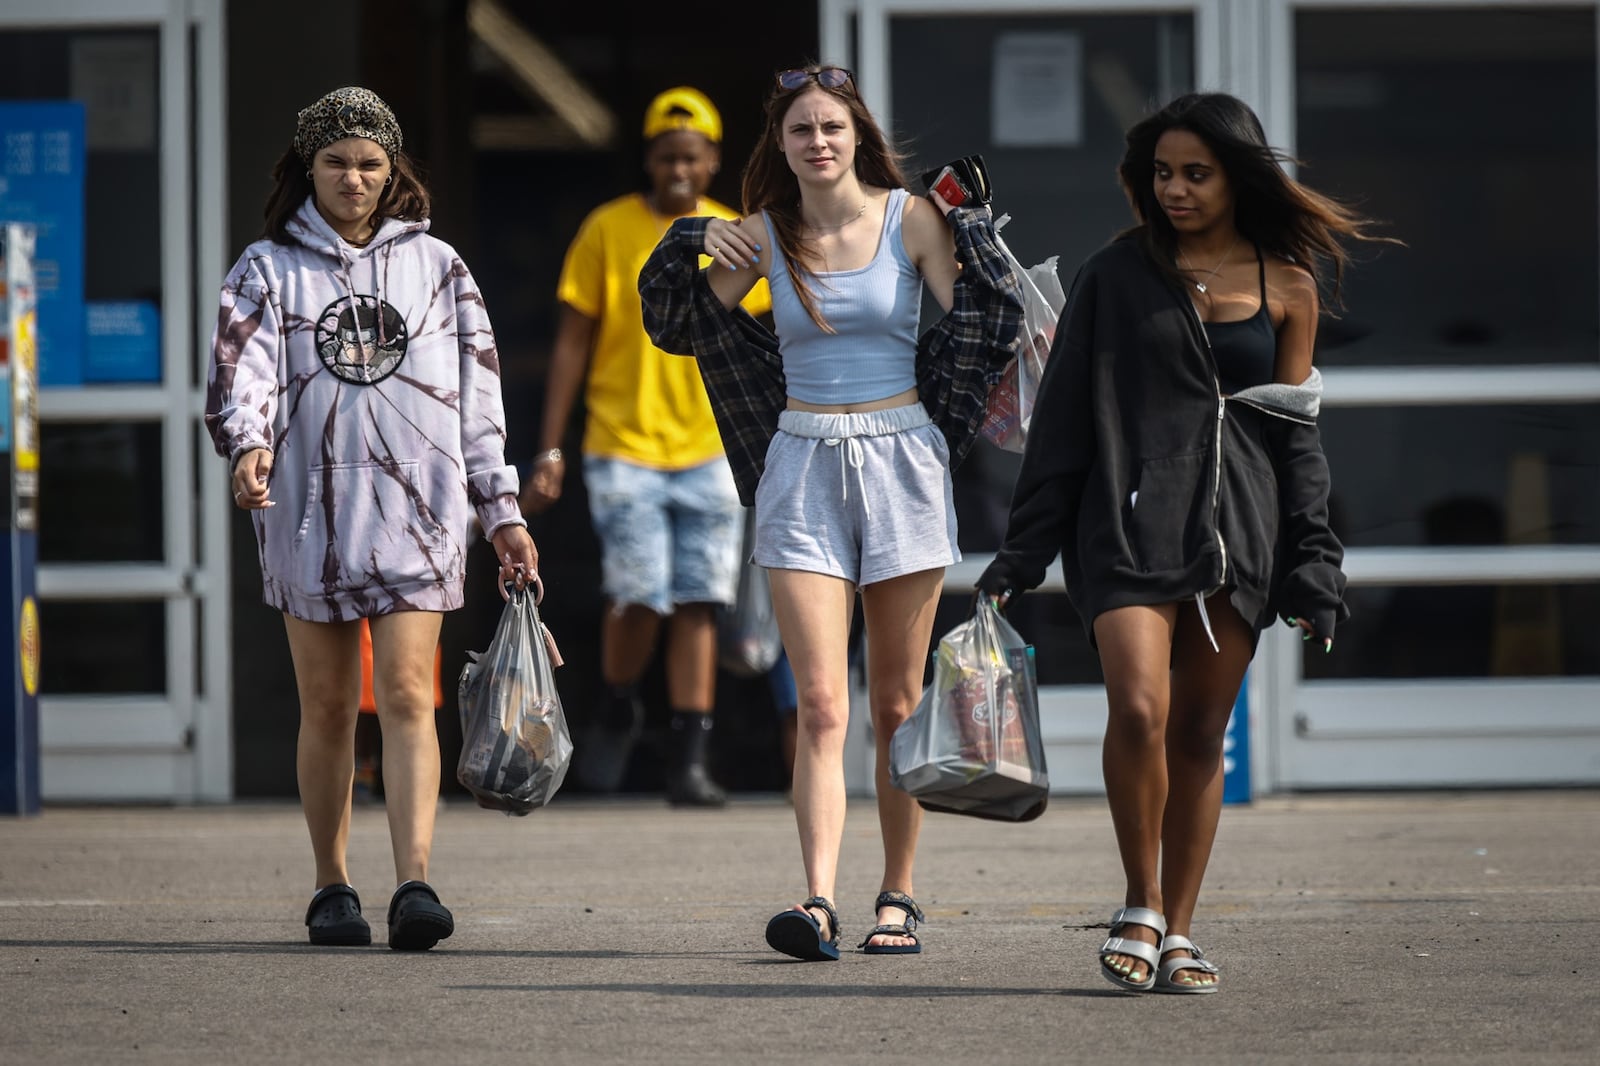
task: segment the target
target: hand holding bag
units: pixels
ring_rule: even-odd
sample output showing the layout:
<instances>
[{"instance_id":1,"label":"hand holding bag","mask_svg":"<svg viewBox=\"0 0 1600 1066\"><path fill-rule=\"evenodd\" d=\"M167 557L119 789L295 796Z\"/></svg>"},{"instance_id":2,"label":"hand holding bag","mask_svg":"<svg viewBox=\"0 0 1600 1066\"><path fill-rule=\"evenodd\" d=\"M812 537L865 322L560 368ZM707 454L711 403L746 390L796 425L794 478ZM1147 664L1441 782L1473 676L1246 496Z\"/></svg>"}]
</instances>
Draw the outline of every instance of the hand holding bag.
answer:
<instances>
[{"instance_id":1,"label":"hand holding bag","mask_svg":"<svg viewBox=\"0 0 1600 1066\"><path fill-rule=\"evenodd\" d=\"M463 743L457 769L457 780L475 796L479 806L522 816L549 802L563 781L574 750L552 670L562 661L551 635L540 620L536 606L543 589L535 575L533 587L510 592L493 640L481 655L470 652L458 686Z\"/></svg>"}]
</instances>

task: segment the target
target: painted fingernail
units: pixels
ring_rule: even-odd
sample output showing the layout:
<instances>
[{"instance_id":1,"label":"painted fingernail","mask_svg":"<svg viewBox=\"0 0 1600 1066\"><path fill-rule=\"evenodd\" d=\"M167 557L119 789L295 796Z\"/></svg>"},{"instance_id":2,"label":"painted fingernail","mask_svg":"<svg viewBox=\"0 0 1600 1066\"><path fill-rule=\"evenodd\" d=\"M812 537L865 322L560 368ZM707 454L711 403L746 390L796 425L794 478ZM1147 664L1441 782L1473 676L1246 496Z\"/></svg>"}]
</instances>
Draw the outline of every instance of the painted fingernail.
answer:
<instances>
[{"instance_id":1,"label":"painted fingernail","mask_svg":"<svg viewBox=\"0 0 1600 1066\"><path fill-rule=\"evenodd\" d=\"M762 250L762 246L761 245L758 244L754 245L754 250L758 251Z\"/></svg>"},{"instance_id":2,"label":"painted fingernail","mask_svg":"<svg viewBox=\"0 0 1600 1066\"><path fill-rule=\"evenodd\" d=\"M1302 640L1307 641L1311 638L1311 634L1308 632L1304 632L1302 635Z\"/></svg>"},{"instance_id":3,"label":"painted fingernail","mask_svg":"<svg viewBox=\"0 0 1600 1066\"><path fill-rule=\"evenodd\" d=\"M1287 620L1288 624L1293 625L1298 624L1298 619L1294 617L1288 617Z\"/></svg>"}]
</instances>

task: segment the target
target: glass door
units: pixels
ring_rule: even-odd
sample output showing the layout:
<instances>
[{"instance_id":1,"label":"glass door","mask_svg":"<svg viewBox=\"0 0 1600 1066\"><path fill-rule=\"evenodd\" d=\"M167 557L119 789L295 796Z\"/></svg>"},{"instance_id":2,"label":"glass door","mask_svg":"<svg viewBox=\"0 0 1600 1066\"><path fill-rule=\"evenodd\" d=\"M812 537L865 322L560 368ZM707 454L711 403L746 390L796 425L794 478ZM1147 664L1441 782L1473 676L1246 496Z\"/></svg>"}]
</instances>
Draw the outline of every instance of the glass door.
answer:
<instances>
[{"instance_id":1,"label":"glass door","mask_svg":"<svg viewBox=\"0 0 1600 1066\"><path fill-rule=\"evenodd\" d=\"M1600 775L1600 566L1600 170L1595 3L1541 2L1463 5L1418 0L1405 4L1275 0L1268 6L1272 137L1306 163L1302 177L1324 191L1356 202L1408 246L1365 257L1350 276L1346 313L1322 326L1317 357L1327 382L1322 429L1334 480L1335 523L1348 549L1351 619L1333 656L1304 654L1292 638L1270 646L1273 694L1264 777L1280 788L1593 784Z\"/></svg>"},{"instance_id":2,"label":"glass door","mask_svg":"<svg viewBox=\"0 0 1600 1066\"><path fill-rule=\"evenodd\" d=\"M195 292L210 293L223 273L223 0L130 0L114 5L83 0L10 0L0 12L0 102L70 100L82 103L84 160L83 335L78 360L50 368L41 392L40 557L42 792L45 800L193 802L231 797L226 494L202 428L204 361L214 304Z\"/></svg>"},{"instance_id":3,"label":"glass door","mask_svg":"<svg viewBox=\"0 0 1600 1066\"><path fill-rule=\"evenodd\" d=\"M1008 0L998 3L896 0L824 3L822 7L822 59L855 68L864 102L909 155L905 172L914 176L953 157L982 153L992 175L995 213L1013 216L1003 233L1009 246L1025 264L1058 255L1064 284L1079 263L1132 220L1115 177L1126 128L1145 114L1152 102L1220 81L1239 60L1240 39L1223 42L1218 0L1179 3L1126 0ZM1053 790L1062 792L1101 792L1100 747L1106 712L1098 665L1061 585L1059 567L1052 567L1050 583L1009 611L1014 623L1038 648L1041 714ZM1019 457L980 443L956 473L955 486L963 563L949 569L934 632L941 635L970 612L973 581L1000 545ZM862 705L853 715L845 766L852 791L872 789L871 719Z\"/></svg>"}]
</instances>

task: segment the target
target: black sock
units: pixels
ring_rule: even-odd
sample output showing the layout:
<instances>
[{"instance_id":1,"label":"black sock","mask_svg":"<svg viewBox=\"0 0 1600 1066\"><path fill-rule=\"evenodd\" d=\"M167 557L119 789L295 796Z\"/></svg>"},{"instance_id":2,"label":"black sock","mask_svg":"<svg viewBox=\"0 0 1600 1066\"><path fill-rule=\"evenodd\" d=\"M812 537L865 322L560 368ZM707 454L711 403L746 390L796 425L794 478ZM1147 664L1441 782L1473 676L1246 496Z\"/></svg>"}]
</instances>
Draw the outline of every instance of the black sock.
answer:
<instances>
[{"instance_id":1,"label":"black sock","mask_svg":"<svg viewBox=\"0 0 1600 1066\"><path fill-rule=\"evenodd\" d=\"M613 729L629 731L637 730L643 723L643 706L638 695L637 685L631 684L605 684L606 694L601 715L602 724Z\"/></svg>"},{"instance_id":2,"label":"black sock","mask_svg":"<svg viewBox=\"0 0 1600 1066\"><path fill-rule=\"evenodd\" d=\"M678 754L678 765L685 767L705 763L708 748L709 736L713 726L711 713L673 710L670 723L674 746Z\"/></svg>"}]
</instances>

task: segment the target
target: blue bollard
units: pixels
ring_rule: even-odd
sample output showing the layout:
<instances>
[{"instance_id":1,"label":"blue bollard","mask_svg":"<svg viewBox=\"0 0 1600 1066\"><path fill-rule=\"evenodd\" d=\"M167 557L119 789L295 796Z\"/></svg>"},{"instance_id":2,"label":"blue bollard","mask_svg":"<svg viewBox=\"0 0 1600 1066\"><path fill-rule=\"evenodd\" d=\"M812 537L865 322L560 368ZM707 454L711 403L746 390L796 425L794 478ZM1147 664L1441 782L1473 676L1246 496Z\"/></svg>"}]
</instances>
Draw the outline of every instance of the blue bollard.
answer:
<instances>
[{"instance_id":1,"label":"blue bollard","mask_svg":"<svg viewBox=\"0 0 1600 1066\"><path fill-rule=\"evenodd\" d=\"M1247 671L1232 709L1224 737L1224 781L1223 804L1248 804L1252 798L1250 770L1249 721L1249 675Z\"/></svg>"}]
</instances>

